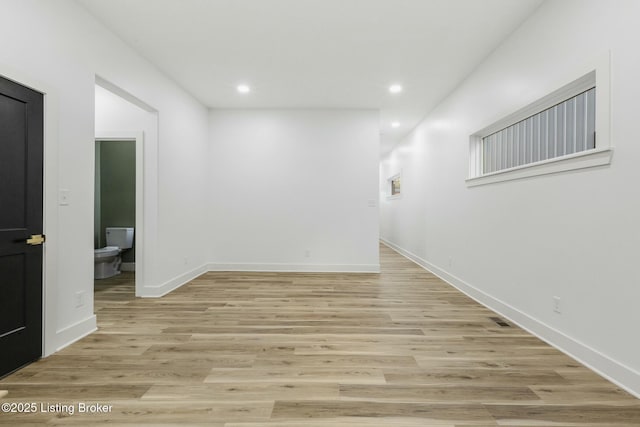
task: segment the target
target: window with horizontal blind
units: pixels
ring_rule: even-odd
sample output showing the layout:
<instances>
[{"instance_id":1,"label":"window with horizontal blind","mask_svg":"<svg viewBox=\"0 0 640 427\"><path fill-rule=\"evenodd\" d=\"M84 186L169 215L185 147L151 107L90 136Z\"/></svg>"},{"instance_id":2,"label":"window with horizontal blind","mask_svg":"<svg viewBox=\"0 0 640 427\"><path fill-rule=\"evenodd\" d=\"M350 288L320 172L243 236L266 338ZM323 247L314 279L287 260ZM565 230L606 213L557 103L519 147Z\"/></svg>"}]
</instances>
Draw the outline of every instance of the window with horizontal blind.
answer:
<instances>
[{"instance_id":1,"label":"window with horizontal blind","mask_svg":"<svg viewBox=\"0 0 640 427\"><path fill-rule=\"evenodd\" d=\"M587 74L470 136L468 186L484 185L490 183L604 165L610 163L612 152L609 135L610 130L609 117L609 73L606 64ZM596 70L600 78L596 82Z\"/></svg>"}]
</instances>

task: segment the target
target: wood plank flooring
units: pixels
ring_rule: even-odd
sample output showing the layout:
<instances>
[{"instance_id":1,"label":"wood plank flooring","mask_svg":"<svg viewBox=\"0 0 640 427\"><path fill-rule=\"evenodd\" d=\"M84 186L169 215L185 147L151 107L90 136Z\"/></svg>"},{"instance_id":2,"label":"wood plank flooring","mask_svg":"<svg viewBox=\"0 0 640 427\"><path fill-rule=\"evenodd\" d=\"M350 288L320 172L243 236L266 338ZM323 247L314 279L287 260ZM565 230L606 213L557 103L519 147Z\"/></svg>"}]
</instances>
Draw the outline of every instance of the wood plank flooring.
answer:
<instances>
[{"instance_id":1,"label":"wood plank flooring","mask_svg":"<svg viewBox=\"0 0 640 427\"><path fill-rule=\"evenodd\" d=\"M0 413L0 424L17 425L198 425L220 427L415 426L640 426L640 401L516 326L500 327L491 317L498 316L384 246L381 250L382 274L207 273L161 299L134 299L131 274L97 282L95 300L99 331L47 358L0 380L0 404L37 403L36 413ZM112 406L108 412L79 413L79 402ZM74 407L74 414L60 409L56 404Z\"/></svg>"}]
</instances>

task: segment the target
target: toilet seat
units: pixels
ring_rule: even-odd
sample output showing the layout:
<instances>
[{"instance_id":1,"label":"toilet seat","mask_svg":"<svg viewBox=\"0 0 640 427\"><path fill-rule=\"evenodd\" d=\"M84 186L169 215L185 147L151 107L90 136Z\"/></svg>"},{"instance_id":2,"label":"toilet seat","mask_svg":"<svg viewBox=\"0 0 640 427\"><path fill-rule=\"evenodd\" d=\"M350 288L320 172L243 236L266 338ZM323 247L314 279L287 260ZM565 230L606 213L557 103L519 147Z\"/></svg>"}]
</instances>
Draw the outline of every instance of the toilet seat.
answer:
<instances>
[{"instance_id":1,"label":"toilet seat","mask_svg":"<svg viewBox=\"0 0 640 427\"><path fill-rule=\"evenodd\" d=\"M98 259L116 256L120 253L120 249L116 246L106 246L106 247L94 250L94 258Z\"/></svg>"}]
</instances>

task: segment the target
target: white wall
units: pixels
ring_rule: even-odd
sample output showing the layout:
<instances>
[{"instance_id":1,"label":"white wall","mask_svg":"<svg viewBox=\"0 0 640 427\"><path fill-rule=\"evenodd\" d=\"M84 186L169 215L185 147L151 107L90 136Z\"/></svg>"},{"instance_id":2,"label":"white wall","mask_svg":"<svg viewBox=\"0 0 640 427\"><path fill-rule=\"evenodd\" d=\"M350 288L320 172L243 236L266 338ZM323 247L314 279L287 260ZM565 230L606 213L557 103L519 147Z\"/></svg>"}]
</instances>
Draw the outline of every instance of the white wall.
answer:
<instances>
[{"instance_id":1,"label":"white wall","mask_svg":"<svg viewBox=\"0 0 640 427\"><path fill-rule=\"evenodd\" d=\"M93 279L94 83L98 75L153 107L158 112L157 237L155 257L148 267L156 273L149 285L155 286L155 293L160 294L176 286L204 269L205 259L204 240L199 238L204 225L206 205L201 196L205 189L207 171L205 165L207 146L207 110L107 30L74 2L62 0L54 2L43 0L8 0L3 2L3 14L6 18L0 28L0 74L45 93L45 231L47 235L45 250L45 353L49 354L96 328L92 301ZM70 189L70 206L57 206L57 194L59 188ZM74 295L78 292L86 292L86 305L76 308Z\"/></svg>"},{"instance_id":2,"label":"white wall","mask_svg":"<svg viewBox=\"0 0 640 427\"><path fill-rule=\"evenodd\" d=\"M640 324L640 272L636 266L640 257L640 202L637 186L640 181L640 145L637 140L640 58L638 53L640 1L588 1L548 1L445 100L381 163L381 182L401 169L403 174L403 198L391 200L381 197L381 237L463 290L571 354L640 396L640 343L637 329ZM611 52L611 92L613 160L609 166L468 188L466 184L469 135L557 88L557 84L570 76L578 79L586 67ZM561 297L562 314L554 313L552 297Z\"/></svg>"},{"instance_id":3,"label":"white wall","mask_svg":"<svg viewBox=\"0 0 640 427\"><path fill-rule=\"evenodd\" d=\"M209 237L211 269L314 271L378 271L378 186L379 126L378 112L371 110L215 110L210 113L210 177L208 194L211 204Z\"/></svg>"}]
</instances>

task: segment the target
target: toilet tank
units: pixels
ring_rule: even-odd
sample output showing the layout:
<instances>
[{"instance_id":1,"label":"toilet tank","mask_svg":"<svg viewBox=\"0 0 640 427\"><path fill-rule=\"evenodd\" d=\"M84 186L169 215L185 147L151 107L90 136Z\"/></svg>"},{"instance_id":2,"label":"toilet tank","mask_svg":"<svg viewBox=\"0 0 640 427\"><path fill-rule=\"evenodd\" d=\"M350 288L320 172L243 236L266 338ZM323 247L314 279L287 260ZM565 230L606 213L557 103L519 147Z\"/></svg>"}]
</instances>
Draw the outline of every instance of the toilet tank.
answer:
<instances>
[{"instance_id":1,"label":"toilet tank","mask_svg":"<svg viewBox=\"0 0 640 427\"><path fill-rule=\"evenodd\" d=\"M122 249L127 249L132 248L133 242L134 232L134 228L120 227L106 227L106 241L108 246L116 246Z\"/></svg>"}]
</instances>

